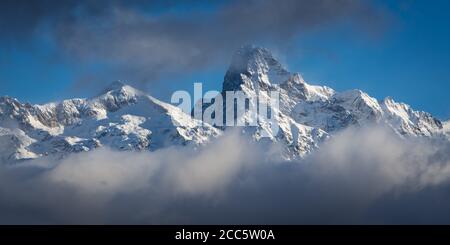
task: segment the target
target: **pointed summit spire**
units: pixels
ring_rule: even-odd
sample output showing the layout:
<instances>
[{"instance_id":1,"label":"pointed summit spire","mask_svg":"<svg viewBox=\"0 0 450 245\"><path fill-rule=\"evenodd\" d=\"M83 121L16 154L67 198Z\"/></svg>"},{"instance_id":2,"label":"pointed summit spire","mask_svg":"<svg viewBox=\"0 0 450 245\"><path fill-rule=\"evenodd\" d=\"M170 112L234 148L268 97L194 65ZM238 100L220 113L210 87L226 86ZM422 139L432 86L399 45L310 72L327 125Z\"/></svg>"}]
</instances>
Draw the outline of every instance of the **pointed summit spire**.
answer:
<instances>
[{"instance_id":1,"label":"pointed summit spire","mask_svg":"<svg viewBox=\"0 0 450 245\"><path fill-rule=\"evenodd\" d=\"M224 91L229 91L240 90L242 85L246 85L252 88L257 86L265 88L273 84L277 84L286 80L292 75L272 54L269 50L252 45L245 45L238 49L233 56L231 63L224 79L223 88Z\"/></svg>"},{"instance_id":2,"label":"pointed summit spire","mask_svg":"<svg viewBox=\"0 0 450 245\"><path fill-rule=\"evenodd\" d=\"M136 97L144 94L146 94L141 91L131 86L130 86L124 82L119 80L116 80L111 83L96 96L94 96L94 98L98 97L113 98L120 101L125 100L135 100Z\"/></svg>"},{"instance_id":3,"label":"pointed summit spire","mask_svg":"<svg viewBox=\"0 0 450 245\"><path fill-rule=\"evenodd\" d=\"M118 80L111 82L105 89L105 91L109 91L116 90L123 88L124 86L128 86L125 83L119 80Z\"/></svg>"}]
</instances>

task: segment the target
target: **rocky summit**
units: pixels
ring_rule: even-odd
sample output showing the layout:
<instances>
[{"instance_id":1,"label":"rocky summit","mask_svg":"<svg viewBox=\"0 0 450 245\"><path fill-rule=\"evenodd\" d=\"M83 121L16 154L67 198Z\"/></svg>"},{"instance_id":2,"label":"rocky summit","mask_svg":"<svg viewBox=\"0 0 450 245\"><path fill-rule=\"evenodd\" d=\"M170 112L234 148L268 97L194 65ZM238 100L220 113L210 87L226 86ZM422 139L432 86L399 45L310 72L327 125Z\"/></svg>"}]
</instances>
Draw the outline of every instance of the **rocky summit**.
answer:
<instances>
[{"instance_id":1,"label":"rocky summit","mask_svg":"<svg viewBox=\"0 0 450 245\"><path fill-rule=\"evenodd\" d=\"M170 146L203 145L220 136L227 127L216 127L195 119L175 106L161 101L121 82L114 82L99 95L92 98L78 98L40 105L22 103L11 97L0 97L0 162L5 163L14 163L48 156L62 158L68 154L92 150L101 147L130 151L155 150ZM278 91L280 96L279 108L274 108L272 113L279 127L278 133L273 133L264 119L259 118L257 126L243 126L241 131L249 135L257 142L280 144L283 149L282 157L287 160L303 157L318 147L335 133L351 126L361 126L373 124L381 124L391 128L393 132L402 137L439 137L450 138L450 122L442 122L427 112L417 111L406 104L395 101L389 97L382 100L377 100L361 90L354 90L338 92L329 87L313 85L306 82L299 73L290 72L266 49L253 46L244 46L235 52L228 70L224 77L222 92L231 91L241 91L247 96L263 95L268 96L269 91ZM263 132L270 137L265 141L261 136Z\"/></svg>"}]
</instances>

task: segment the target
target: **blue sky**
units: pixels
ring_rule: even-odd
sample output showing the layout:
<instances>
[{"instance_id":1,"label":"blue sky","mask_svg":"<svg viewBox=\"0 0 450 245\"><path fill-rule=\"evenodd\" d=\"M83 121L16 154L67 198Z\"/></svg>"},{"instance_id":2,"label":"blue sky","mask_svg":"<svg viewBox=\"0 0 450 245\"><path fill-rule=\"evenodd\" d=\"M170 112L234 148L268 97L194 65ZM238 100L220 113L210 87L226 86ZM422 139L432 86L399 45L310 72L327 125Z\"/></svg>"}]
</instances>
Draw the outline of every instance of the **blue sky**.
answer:
<instances>
[{"instance_id":1,"label":"blue sky","mask_svg":"<svg viewBox=\"0 0 450 245\"><path fill-rule=\"evenodd\" d=\"M274 51L291 71L300 72L309 83L327 85L339 91L356 88L363 90L378 99L391 96L396 100L410 104L417 109L427 111L442 119L450 118L450 27L450 1L440 0L430 1L419 0L415 1L376 1L371 3L371 7L382 11L383 25L375 27L371 25L357 26L360 19L340 17L338 21L330 21L296 32L293 38L285 42L271 38L264 38L264 33L256 33L243 40L268 47ZM205 62L190 66L191 62L179 61L184 68L172 73L170 65L166 70L163 62L157 66L145 66L147 59L136 58L123 60L112 60L117 55L109 56L109 50L104 53L95 53L100 46L90 45L90 40L97 41L97 39L82 38L67 40L66 36L62 37L56 35L50 24L53 19L49 17L33 28L31 34L23 35L16 35L15 29L25 28L27 23L20 25L8 25L8 19L1 18L0 33L0 94L13 96L25 102L40 103L76 96L81 97L92 95L97 88L115 79L151 81L141 86L155 96L168 100L171 90L182 89L192 89L192 82L203 82L206 89L221 90L221 82L231 57L231 52L208 51L211 55L211 63L208 56L200 56ZM167 12L184 14L188 20L191 12L214 15L222 3L211 6L205 2L200 2L188 8L184 5L164 6L156 9L152 16L163 15ZM103 19L90 19L87 25L102 29ZM162 67L162 72L157 77L147 71L155 67ZM133 67L118 71L117 67L133 64L137 60L141 61ZM220 51L224 44L214 40L210 41L217 44L216 49ZM154 57L149 62L161 61ZM170 58L161 60L174 63ZM108 32L99 31L98 36ZM190 43L191 39L179 42ZM268 35L278 34L272 31ZM242 40L237 38L236 44ZM223 37L217 34L218 39ZM11 35L17 37L7 38Z\"/></svg>"}]
</instances>

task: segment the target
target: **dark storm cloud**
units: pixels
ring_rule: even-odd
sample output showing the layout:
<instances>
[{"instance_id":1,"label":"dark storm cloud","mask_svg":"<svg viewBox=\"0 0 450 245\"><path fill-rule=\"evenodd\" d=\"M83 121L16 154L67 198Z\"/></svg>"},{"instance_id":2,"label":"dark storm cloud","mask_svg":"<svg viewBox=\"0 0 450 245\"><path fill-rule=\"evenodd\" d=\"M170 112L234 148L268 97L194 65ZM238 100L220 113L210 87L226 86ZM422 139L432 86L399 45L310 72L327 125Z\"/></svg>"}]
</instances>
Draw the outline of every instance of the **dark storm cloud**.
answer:
<instances>
[{"instance_id":1,"label":"dark storm cloud","mask_svg":"<svg viewBox=\"0 0 450 245\"><path fill-rule=\"evenodd\" d=\"M349 20L362 30L376 32L382 25L383 13L367 1L337 0L297 0L225 1L221 2L197 1L190 2L176 1L69 1L11 1L3 2L4 8L0 9L3 33L15 38L25 36L36 31L36 27L46 24L50 27L59 47L68 55L81 64L105 65L106 69L102 75L141 81L157 80L162 74L171 75L194 71L219 63L223 65L227 63L232 52L241 45L248 43L263 43L276 48L286 47L293 39L309 29L325 24L329 24L341 19Z\"/></svg>"}]
</instances>

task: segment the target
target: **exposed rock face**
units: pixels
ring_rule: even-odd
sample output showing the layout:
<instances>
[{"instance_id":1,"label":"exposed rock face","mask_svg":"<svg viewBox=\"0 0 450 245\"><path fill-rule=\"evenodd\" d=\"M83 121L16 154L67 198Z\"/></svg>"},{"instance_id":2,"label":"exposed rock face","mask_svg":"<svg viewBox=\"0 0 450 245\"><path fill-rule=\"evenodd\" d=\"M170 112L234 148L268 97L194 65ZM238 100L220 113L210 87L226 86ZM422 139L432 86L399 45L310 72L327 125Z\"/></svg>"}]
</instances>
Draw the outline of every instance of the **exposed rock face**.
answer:
<instances>
[{"instance_id":1,"label":"exposed rock face","mask_svg":"<svg viewBox=\"0 0 450 245\"><path fill-rule=\"evenodd\" d=\"M228 127L215 127L194 119L180 109L150 96L123 83L114 82L97 97L88 99L73 99L41 105L30 105L9 97L0 97L0 160L11 162L51 155L62 157L69 153L87 151L104 146L120 150L154 150L173 145L201 145L220 135ZM304 156L320 146L321 142L332 136L336 132L350 126L360 126L372 124L382 124L392 128L394 132L402 136L450 137L450 122L442 123L428 113L414 110L408 105L396 102L390 98L379 101L360 90L337 92L329 87L310 85L297 73L291 73L266 49L253 46L244 46L235 53L230 66L224 77L222 94L225 98L226 91L238 91L250 98L255 96L269 98L272 91L277 91L280 97L278 108L271 108L272 121L262 117L253 118L246 112L235 120L256 120L256 126L243 126L241 131L259 142L266 144L277 143L284 147L283 158L290 159ZM279 128L275 133L270 126L275 122ZM224 115L229 110L234 110L223 105ZM204 110L210 105L202 105Z\"/></svg>"},{"instance_id":2,"label":"exposed rock face","mask_svg":"<svg viewBox=\"0 0 450 245\"><path fill-rule=\"evenodd\" d=\"M298 73L292 73L288 71L276 60L268 50L252 46L244 46L234 54L230 67L225 76L222 94L226 91L241 91L250 96L260 95L267 97L270 91L278 91L280 95L280 105L277 114L277 122L281 130L276 134L270 136L273 141L285 143L287 151L286 159L304 155L317 148L320 143L334 133L349 126L360 126L370 124L384 124L390 127L399 135L420 136L432 136L440 134L442 127L441 122L427 113L412 110L408 105L396 102L389 98L379 101L360 90L353 90L341 92L336 92L327 86L316 86L308 84ZM262 121L254 132L257 140L261 130L269 134L269 130L263 126L268 123Z\"/></svg>"},{"instance_id":3,"label":"exposed rock face","mask_svg":"<svg viewBox=\"0 0 450 245\"><path fill-rule=\"evenodd\" d=\"M75 152L88 151L98 147L105 146L120 150L153 150L170 145L204 144L212 137L216 137L221 134L218 129L200 122L183 113L180 109L169 104L162 102L127 85L115 82L104 93L97 97L89 99L77 99L65 100L59 103L53 103L42 105L35 105L23 104L14 99L7 97L0 97L0 132L1 142L11 146L4 148L2 157L10 161L22 160L55 154L61 157L69 153Z\"/></svg>"}]
</instances>

